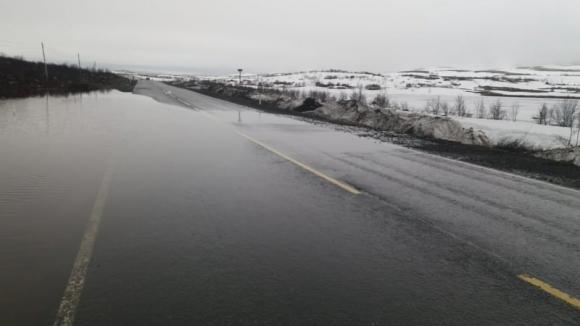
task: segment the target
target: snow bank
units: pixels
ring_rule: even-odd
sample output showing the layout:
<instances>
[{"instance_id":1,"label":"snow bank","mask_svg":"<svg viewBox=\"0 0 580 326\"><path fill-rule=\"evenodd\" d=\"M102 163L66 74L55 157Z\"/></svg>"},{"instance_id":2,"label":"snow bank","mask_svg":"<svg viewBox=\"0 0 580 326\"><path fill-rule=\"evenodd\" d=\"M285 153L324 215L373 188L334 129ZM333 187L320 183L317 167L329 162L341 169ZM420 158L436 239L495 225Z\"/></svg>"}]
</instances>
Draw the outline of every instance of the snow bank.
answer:
<instances>
[{"instance_id":1,"label":"snow bank","mask_svg":"<svg viewBox=\"0 0 580 326\"><path fill-rule=\"evenodd\" d=\"M473 128L463 128L461 124L454 120L447 117L433 116L417 113L397 111L392 109L377 109L364 106L360 106L354 101L346 101L338 103L326 104L315 110L310 114L332 121L368 127L379 130L408 134L418 136L476 145L489 146L490 142L485 134Z\"/></svg>"},{"instance_id":2,"label":"snow bank","mask_svg":"<svg viewBox=\"0 0 580 326\"><path fill-rule=\"evenodd\" d=\"M580 166L580 147L574 148L557 149L536 153L535 156L538 157L554 161L571 163Z\"/></svg>"},{"instance_id":3,"label":"snow bank","mask_svg":"<svg viewBox=\"0 0 580 326\"><path fill-rule=\"evenodd\" d=\"M570 128L554 126L541 125L525 122L517 121L480 119L468 118L456 118L457 121L466 128L472 128L481 130L485 133L493 145L497 145L500 141L513 140L519 140L528 145L530 149L547 150L566 147L570 134Z\"/></svg>"}]
</instances>

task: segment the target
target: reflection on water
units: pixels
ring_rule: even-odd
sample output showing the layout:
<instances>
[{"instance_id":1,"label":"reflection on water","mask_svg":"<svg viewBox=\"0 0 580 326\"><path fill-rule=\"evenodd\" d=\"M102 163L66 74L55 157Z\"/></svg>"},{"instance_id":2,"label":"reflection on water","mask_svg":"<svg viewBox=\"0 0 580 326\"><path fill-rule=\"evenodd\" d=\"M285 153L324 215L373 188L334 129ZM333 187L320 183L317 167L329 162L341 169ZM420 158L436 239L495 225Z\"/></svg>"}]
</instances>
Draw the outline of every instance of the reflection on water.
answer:
<instances>
[{"instance_id":1,"label":"reflection on water","mask_svg":"<svg viewBox=\"0 0 580 326\"><path fill-rule=\"evenodd\" d=\"M87 218L106 162L109 158L130 150L132 140L139 141L140 135L153 128L164 116L168 116L167 109L147 97L115 92L80 94L66 97L49 96L20 99L0 100L0 267L0 325L49 324L57 302L56 298L60 297ZM171 113L179 119L179 109Z\"/></svg>"},{"instance_id":2,"label":"reflection on water","mask_svg":"<svg viewBox=\"0 0 580 326\"><path fill-rule=\"evenodd\" d=\"M48 96L20 99L0 100L0 202L9 202L13 206L19 202L19 195L24 200L31 195L26 192L47 195L40 183L32 180L49 180L48 189L56 189L69 179L60 177L76 170L82 170L84 174L100 173L101 164L116 152L126 151L130 140L140 139L141 135L156 128L166 128L168 123L180 118L185 113L179 109L168 111L165 106L155 102L150 98L115 91L108 93L97 92L63 97ZM3 207L1 214L7 214L11 207Z\"/></svg>"}]
</instances>

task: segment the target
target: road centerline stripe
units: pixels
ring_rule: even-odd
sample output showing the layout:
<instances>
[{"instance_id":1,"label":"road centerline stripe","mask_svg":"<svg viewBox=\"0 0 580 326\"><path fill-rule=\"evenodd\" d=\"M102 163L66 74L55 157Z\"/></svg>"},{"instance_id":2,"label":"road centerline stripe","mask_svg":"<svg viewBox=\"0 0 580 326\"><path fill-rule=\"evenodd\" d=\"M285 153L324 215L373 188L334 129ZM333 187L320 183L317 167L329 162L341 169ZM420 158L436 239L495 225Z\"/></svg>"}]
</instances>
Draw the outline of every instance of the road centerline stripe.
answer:
<instances>
[{"instance_id":1,"label":"road centerline stripe","mask_svg":"<svg viewBox=\"0 0 580 326\"><path fill-rule=\"evenodd\" d=\"M270 146L247 135L241 132L236 130L235 132L239 135L243 137L257 145L279 156L309 172L335 185L344 190L356 195L362 193L357 189L343 182L333 178L293 158L275 149Z\"/></svg>"},{"instance_id":2,"label":"road centerline stripe","mask_svg":"<svg viewBox=\"0 0 580 326\"><path fill-rule=\"evenodd\" d=\"M108 196L110 183L112 178L113 164L109 162L106 169L101 183L97 193L94 205L87 223L85 231L66 287L53 326L69 326L73 325L76 311L84 285L88 266L90 262L103 213L106 201Z\"/></svg>"},{"instance_id":3,"label":"road centerline stripe","mask_svg":"<svg viewBox=\"0 0 580 326\"><path fill-rule=\"evenodd\" d=\"M549 284L544 282L541 280L526 274L519 274L518 278L540 289L561 300L569 304L578 309L580 309L580 299L575 298L568 294L560 290L553 287Z\"/></svg>"},{"instance_id":4,"label":"road centerline stripe","mask_svg":"<svg viewBox=\"0 0 580 326\"><path fill-rule=\"evenodd\" d=\"M340 181L321 172L287 155L264 143L255 139L252 137L235 129L233 129L235 133L243 137L257 145L267 150L309 172L346 191L356 195L361 194L361 191L350 185L344 182ZM203 114L209 118L218 122L225 124L224 122L213 115L201 109L197 111ZM185 106L190 107L195 109L195 107L188 102L183 100L176 96L174 98Z\"/></svg>"}]
</instances>

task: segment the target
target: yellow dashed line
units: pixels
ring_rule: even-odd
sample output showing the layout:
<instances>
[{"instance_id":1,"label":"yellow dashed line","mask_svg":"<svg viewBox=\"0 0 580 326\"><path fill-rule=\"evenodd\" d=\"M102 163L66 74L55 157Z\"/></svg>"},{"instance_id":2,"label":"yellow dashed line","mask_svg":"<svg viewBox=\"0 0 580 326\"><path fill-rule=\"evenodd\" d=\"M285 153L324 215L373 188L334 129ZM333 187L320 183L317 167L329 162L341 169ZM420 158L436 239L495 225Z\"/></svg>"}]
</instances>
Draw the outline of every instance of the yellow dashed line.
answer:
<instances>
[{"instance_id":1,"label":"yellow dashed line","mask_svg":"<svg viewBox=\"0 0 580 326\"><path fill-rule=\"evenodd\" d=\"M580 309L580 300L571 296L568 294L555 288L548 284L534 277L524 274L522 274L517 277L524 281L537 287L555 297L573 306L578 309Z\"/></svg>"}]
</instances>

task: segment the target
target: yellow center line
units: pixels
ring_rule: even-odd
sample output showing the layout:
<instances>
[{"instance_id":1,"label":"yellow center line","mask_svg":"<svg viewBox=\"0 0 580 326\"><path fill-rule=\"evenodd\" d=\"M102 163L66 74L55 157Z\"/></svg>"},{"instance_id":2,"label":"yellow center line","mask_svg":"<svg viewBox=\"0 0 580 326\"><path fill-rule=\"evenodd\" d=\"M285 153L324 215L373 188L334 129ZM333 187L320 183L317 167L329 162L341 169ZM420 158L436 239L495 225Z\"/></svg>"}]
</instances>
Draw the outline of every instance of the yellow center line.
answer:
<instances>
[{"instance_id":1,"label":"yellow center line","mask_svg":"<svg viewBox=\"0 0 580 326\"><path fill-rule=\"evenodd\" d=\"M234 129L234 132L250 141L259 146L267 150L309 172L344 190L353 194L357 195L361 193L361 191L350 185L344 182L340 181L321 172L312 167L309 166L304 163L297 160L262 142L257 140L250 136L246 134ZM209 118L223 124L224 122L213 115L203 110L197 110ZM189 103L177 97L175 97L178 101L185 105L189 107L196 108Z\"/></svg>"},{"instance_id":2,"label":"yellow center line","mask_svg":"<svg viewBox=\"0 0 580 326\"><path fill-rule=\"evenodd\" d=\"M539 279L525 274L522 274L517 277L524 281L537 287L555 297L569 304L578 309L580 309L580 299L575 298L566 293L555 288Z\"/></svg>"},{"instance_id":3,"label":"yellow center line","mask_svg":"<svg viewBox=\"0 0 580 326\"><path fill-rule=\"evenodd\" d=\"M87 269L90 262L104 209L112 176L113 164L109 161L103 179L97 193L96 199L83 236L70 276L53 325L56 326L68 326L73 325L76 311L85 282Z\"/></svg>"},{"instance_id":4,"label":"yellow center line","mask_svg":"<svg viewBox=\"0 0 580 326\"><path fill-rule=\"evenodd\" d=\"M235 132L239 135L258 145L267 150L285 159L309 172L353 194L357 195L361 193L359 190L343 182L333 178L293 158L273 148L268 145L253 138L241 132L236 130Z\"/></svg>"}]
</instances>

